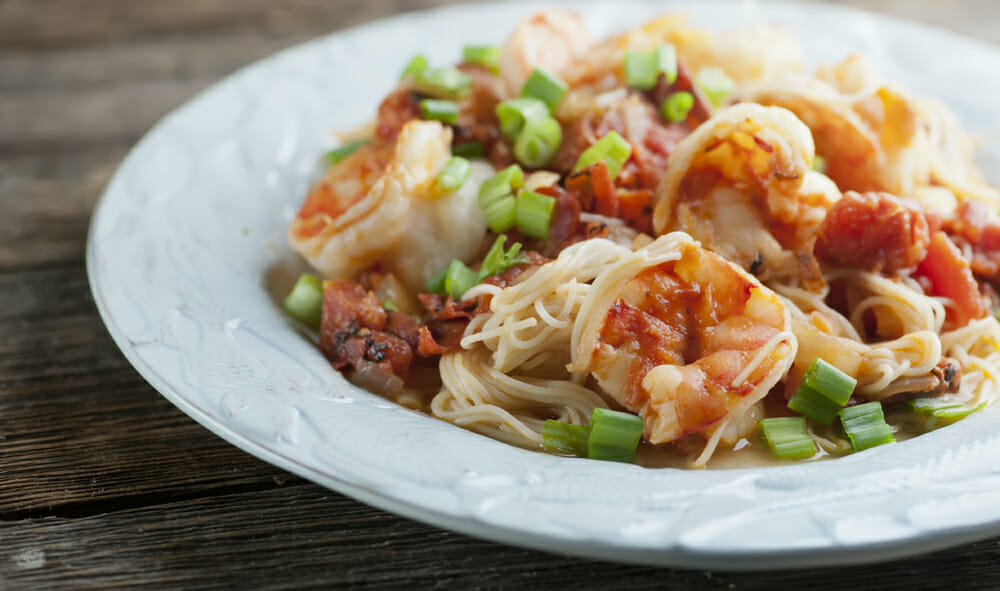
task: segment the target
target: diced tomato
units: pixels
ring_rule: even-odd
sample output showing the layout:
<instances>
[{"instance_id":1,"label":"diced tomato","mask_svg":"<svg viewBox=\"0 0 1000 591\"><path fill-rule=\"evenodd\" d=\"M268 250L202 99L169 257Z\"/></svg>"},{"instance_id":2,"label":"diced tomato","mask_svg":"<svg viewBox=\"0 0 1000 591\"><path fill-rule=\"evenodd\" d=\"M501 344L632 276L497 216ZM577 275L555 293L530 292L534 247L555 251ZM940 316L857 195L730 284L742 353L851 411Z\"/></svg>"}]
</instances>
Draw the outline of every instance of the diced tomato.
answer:
<instances>
[{"instance_id":1,"label":"diced tomato","mask_svg":"<svg viewBox=\"0 0 1000 591\"><path fill-rule=\"evenodd\" d=\"M944 232L939 231L932 236L926 256L918 266L916 274L929 280L932 286L932 294L951 298L956 304L958 310L949 309L948 320L956 327L965 326L970 320L981 318L985 315L987 310L968 262L957 247Z\"/></svg>"},{"instance_id":2,"label":"diced tomato","mask_svg":"<svg viewBox=\"0 0 1000 591\"><path fill-rule=\"evenodd\" d=\"M620 189L617 193L619 205L619 215L625 222L638 231L653 235L652 218L652 192L647 189L634 190Z\"/></svg>"},{"instance_id":3,"label":"diced tomato","mask_svg":"<svg viewBox=\"0 0 1000 591\"><path fill-rule=\"evenodd\" d=\"M619 210L618 196L612 179L606 163L602 159L594 164L569 176L566 181L566 188L576 194L581 203L582 208L586 211L610 217L617 217Z\"/></svg>"}]
</instances>

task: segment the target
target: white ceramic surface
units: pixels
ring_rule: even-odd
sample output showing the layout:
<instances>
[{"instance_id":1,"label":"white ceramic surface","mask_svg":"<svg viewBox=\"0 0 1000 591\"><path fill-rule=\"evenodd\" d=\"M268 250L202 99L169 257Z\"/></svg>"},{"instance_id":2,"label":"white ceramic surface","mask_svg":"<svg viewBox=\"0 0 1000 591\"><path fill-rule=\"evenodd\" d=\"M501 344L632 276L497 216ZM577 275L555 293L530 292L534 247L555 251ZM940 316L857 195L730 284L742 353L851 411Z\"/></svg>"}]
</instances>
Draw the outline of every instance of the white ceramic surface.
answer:
<instances>
[{"instance_id":1,"label":"white ceramic surface","mask_svg":"<svg viewBox=\"0 0 1000 591\"><path fill-rule=\"evenodd\" d=\"M219 436L269 462L372 505L448 529L523 546L614 560L706 568L759 569L879 560L1000 534L1000 409L992 409L923 437L834 460L773 468L715 471L656 469L551 456L514 448L394 405L349 385L284 317L270 292L293 257L284 241L285 229L307 190L331 130L348 130L368 121L409 57L421 51L434 63L451 62L465 42L499 42L531 4L508 4L451 8L397 17L333 35L280 53L231 76L164 119L136 146L115 175L94 215L88 243L88 269L96 302L115 341L138 371L168 399ZM1000 127L1000 51L941 31L829 6L764 3L761 14L800 33L813 63L863 51L888 75L919 93L936 94L956 109L968 127L987 135ZM635 25L677 3L578 4L594 31L604 33ZM722 28L746 23L747 14L740 3L692 3L696 23Z\"/></svg>"}]
</instances>

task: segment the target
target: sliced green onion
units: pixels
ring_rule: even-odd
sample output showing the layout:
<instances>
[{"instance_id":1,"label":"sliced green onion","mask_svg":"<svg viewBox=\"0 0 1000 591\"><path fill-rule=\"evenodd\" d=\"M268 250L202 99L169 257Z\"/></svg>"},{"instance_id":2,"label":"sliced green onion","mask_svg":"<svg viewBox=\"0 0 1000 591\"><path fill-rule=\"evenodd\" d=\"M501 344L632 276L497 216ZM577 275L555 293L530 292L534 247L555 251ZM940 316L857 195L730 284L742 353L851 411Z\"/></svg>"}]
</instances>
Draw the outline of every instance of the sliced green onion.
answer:
<instances>
[{"instance_id":1,"label":"sliced green onion","mask_svg":"<svg viewBox=\"0 0 1000 591\"><path fill-rule=\"evenodd\" d=\"M513 153L518 162L530 168L539 168L545 166L554 156L562 141L562 132L560 124L553 117L547 117L528 120L515 141Z\"/></svg>"},{"instance_id":2,"label":"sliced green onion","mask_svg":"<svg viewBox=\"0 0 1000 591\"><path fill-rule=\"evenodd\" d=\"M424 99L420 101L420 108L424 120L437 120L449 124L456 124L458 119L459 107L457 103L453 101L436 99Z\"/></svg>"},{"instance_id":3,"label":"sliced green onion","mask_svg":"<svg viewBox=\"0 0 1000 591\"><path fill-rule=\"evenodd\" d=\"M483 214L491 231L498 234L509 230L516 225L517 221L516 215L517 203L517 199L512 195L508 195L492 200L483 210Z\"/></svg>"},{"instance_id":4,"label":"sliced green onion","mask_svg":"<svg viewBox=\"0 0 1000 591\"><path fill-rule=\"evenodd\" d=\"M812 170L825 174L827 170L827 162L825 158L819 155L815 155L812 164Z\"/></svg>"},{"instance_id":5,"label":"sliced green onion","mask_svg":"<svg viewBox=\"0 0 1000 591\"><path fill-rule=\"evenodd\" d=\"M676 123L684 121L694 104L694 96L690 92L682 91L678 91L670 94L661 104L660 107L661 114L667 121Z\"/></svg>"},{"instance_id":6,"label":"sliced green onion","mask_svg":"<svg viewBox=\"0 0 1000 591\"><path fill-rule=\"evenodd\" d=\"M524 183L524 175L522 169L517 164L513 164L497 172L483 182L478 193L478 199L481 208L486 209L490 204L496 200L509 195L513 195Z\"/></svg>"},{"instance_id":7,"label":"sliced green onion","mask_svg":"<svg viewBox=\"0 0 1000 591\"><path fill-rule=\"evenodd\" d=\"M467 46L463 48L463 61L465 62L478 64L487 67L494 73L498 73L498 65L500 48L495 46Z\"/></svg>"},{"instance_id":8,"label":"sliced green onion","mask_svg":"<svg viewBox=\"0 0 1000 591\"><path fill-rule=\"evenodd\" d=\"M629 87L641 90L649 90L655 87L658 75L657 61L655 52L649 51L626 51L624 58L624 70L626 83Z\"/></svg>"},{"instance_id":9,"label":"sliced green onion","mask_svg":"<svg viewBox=\"0 0 1000 591\"><path fill-rule=\"evenodd\" d=\"M815 443L806 431L806 417L780 417L759 420L758 425L761 434L776 458L781 459L802 459L812 457L816 452Z\"/></svg>"},{"instance_id":10,"label":"sliced green onion","mask_svg":"<svg viewBox=\"0 0 1000 591\"><path fill-rule=\"evenodd\" d=\"M445 280L448 269L447 267L429 279L425 284L425 288L428 293L443 295L445 294Z\"/></svg>"},{"instance_id":11,"label":"sliced green onion","mask_svg":"<svg viewBox=\"0 0 1000 591\"><path fill-rule=\"evenodd\" d=\"M567 90L567 85L556 76L542 68L536 67L522 88L520 96L541 99L548 107L553 113Z\"/></svg>"},{"instance_id":12,"label":"sliced green onion","mask_svg":"<svg viewBox=\"0 0 1000 591\"><path fill-rule=\"evenodd\" d=\"M656 49L649 51L626 51L624 58L624 68L626 84L632 88L645 91L653 89L656 85L660 73L664 73L667 82L673 83L677 76L677 67L676 50L672 44L661 44Z\"/></svg>"},{"instance_id":13,"label":"sliced green onion","mask_svg":"<svg viewBox=\"0 0 1000 591\"><path fill-rule=\"evenodd\" d=\"M399 311L399 308L392 302L388 300L383 300L382 303L383 308L388 311Z\"/></svg>"},{"instance_id":14,"label":"sliced green onion","mask_svg":"<svg viewBox=\"0 0 1000 591\"><path fill-rule=\"evenodd\" d=\"M283 309L288 315L311 328L318 329L320 325L322 313L323 292L322 281L312 274L304 273L299 278L289 294L283 302Z\"/></svg>"},{"instance_id":15,"label":"sliced green onion","mask_svg":"<svg viewBox=\"0 0 1000 591\"><path fill-rule=\"evenodd\" d=\"M349 142L327 152L324 157L327 162L331 165L335 165L345 158L353 153L362 146L367 144L369 140L358 140Z\"/></svg>"},{"instance_id":16,"label":"sliced green onion","mask_svg":"<svg viewBox=\"0 0 1000 591\"><path fill-rule=\"evenodd\" d=\"M964 418L973 413L980 410L985 407L985 403L982 403L977 406L969 407L957 402L947 402L933 398L918 398L909 401L908 406L913 411L926 416L950 420L956 420Z\"/></svg>"},{"instance_id":17,"label":"sliced green onion","mask_svg":"<svg viewBox=\"0 0 1000 591\"><path fill-rule=\"evenodd\" d=\"M452 99L464 97L470 93L473 81L471 77L454 67L423 69L414 75L414 88L419 92L435 98Z\"/></svg>"},{"instance_id":18,"label":"sliced green onion","mask_svg":"<svg viewBox=\"0 0 1000 591\"><path fill-rule=\"evenodd\" d=\"M546 420L543 427L543 444L545 448L572 454L582 457L587 457L588 430L586 426L574 425L553 420Z\"/></svg>"},{"instance_id":19,"label":"sliced green onion","mask_svg":"<svg viewBox=\"0 0 1000 591\"><path fill-rule=\"evenodd\" d=\"M808 418L824 425L831 425L839 410L846 405L857 383L855 379L820 358L816 358L808 368L795 394L788 404L788 408Z\"/></svg>"},{"instance_id":20,"label":"sliced green onion","mask_svg":"<svg viewBox=\"0 0 1000 591\"><path fill-rule=\"evenodd\" d=\"M422 55L418 55L411 59L411 60L403 71L400 77L404 78L408 76L416 76L428 68L428 63L426 58Z\"/></svg>"},{"instance_id":21,"label":"sliced green onion","mask_svg":"<svg viewBox=\"0 0 1000 591\"><path fill-rule=\"evenodd\" d=\"M469 142L453 145L451 150L453 155L468 158L479 158L485 156L485 151L483 145L479 142Z\"/></svg>"},{"instance_id":22,"label":"sliced green onion","mask_svg":"<svg viewBox=\"0 0 1000 591\"><path fill-rule=\"evenodd\" d=\"M505 137L512 140L516 139L527 121L539 118L546 118L550 115L548 107L542 100L530 97L507 100L498 104L495 109L500 125L501 130Z\"/></svg>"},{"instance_id":23,"label":"sliced green onion","mask_svg":"<svg viewBox=\"0 0 1000 591\"><path fill-rule=\"evenodd\" d=\"M871 402L844 408L839 412L844 430L855 452L895 441L890 426L885 422L881 402Z\"/></svg>"},{"instance_id":24,"label":"sliced green onion","mask_svg":"<svg viewBox=\"0 0 1000 591\"><path fill-rule=\"evenodd\" d=\"M503 249L507 239L505 235L499 235L484 258L482 262L478 276L478 283L490 276L500 273L517 264L528 262L528 258L521 253L522 245L518 242L514 243L508 250Z\"/></svg>"},{"instance_id":25,"label":"sliced green onion","mask_svg":"<svg viewBox=\"0 0 1000 591\"><path fill-rule=\"evenodd\" d=\"M676 48L671 44L660 44L655 51L657 65L659 72L664 73L667 83L675 83L678 74L677 57Z\"/></svg>"},{"instance_id":26,"label":"sliced green onion","mask_svg":"<svg viewBox=\"0 0 1000 591\"><path fill-rule=\"evenodd\" d=\"M519 230L524 234L530 237L542 240L547 239L549 232L552 212L556 201L553 197L529 191L522 191L517 199L516 210L516 222Z\"/></svg>"},{"instance_id":27,"label":"sliced green onion","mask_svg":"<svg viewBox=\"0 0 1000 591\"><path fill-rule=\"evenodd\" d=\"M463 157L452 156L437 175L436 182L444 191L452 192L460 188L468 178L471 170L470 162Z\"/></svg>"},{"instance_id":28,"label":"sliced green onion","mask_svg":"<svg viewBox=\"0 0 1000 591\"><path fill-rule=\"evenodd\" d=\"M626 462L634 461L635 452L643 431L643 419L636 415L607 409L597 408L593 412L589 425L589 436L587 442L587 457L593 459Z\"/></svg>"},{"instance_id":29,"label":"sliced green onion","mask_svg":"<svg viewBox=\"0 0 1000 591\"><path fill-rule=\"evenodd\" d=\"M464 293L477 284L477 274L466 266L463 262L457 259L453 259L446 271L444 279L444 291L450 296L456 300L460 300Z\"/></svg>"},{"instance_id":30,"label":"sliced green onion","mask_svg":"<svg viewBox=\"0 0 1000 591\"><path fill-rule=\"evenodd\" d=\"M720 107L734 90L734 83L722 69L717 67L712 67L700 70L697 75L695 81L697 85L715 107Z\"/></svg>"},{"instance_id":31,"label":"sliced green onion","mask_svg":"<svg viewBox=\"0 0 1000 591\"><path fill-rule=\"evenodd\" d=\"M585 150L581 155L573 170L581 170L593 164L599 160L603 160L607 163L610 176L614 179L631 154L631 145L616 131L612 130L602 137L593 145Z\"/></svg>"}]
</instances>

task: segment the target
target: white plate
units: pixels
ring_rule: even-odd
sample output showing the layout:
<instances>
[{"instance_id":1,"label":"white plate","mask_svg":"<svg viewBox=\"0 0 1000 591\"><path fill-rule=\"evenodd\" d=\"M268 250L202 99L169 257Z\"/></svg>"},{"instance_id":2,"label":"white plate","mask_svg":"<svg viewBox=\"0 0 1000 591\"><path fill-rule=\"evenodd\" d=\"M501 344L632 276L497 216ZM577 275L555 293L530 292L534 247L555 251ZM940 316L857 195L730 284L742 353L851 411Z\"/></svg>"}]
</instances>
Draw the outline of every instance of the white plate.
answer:
<instances>
[{"instance_id":1,"label":"white plate","mask_svg":"<svg viewBox=\"0 0 1000 591\"><path fill-rule=\"evenodd\" d=\"M714 471L658 469L559 457L521 450L401 408L349 385L284 317L270 291L294 257L284 242L286 226L306 193L330 130L348 130L368 121L409 57L421 51L435 64L453 61L465 42L499 42L531 5L508 4L449 8L397 17L337 34L280 53L231 76L164 119L130 153L111 182L94 215L88 243L88 270L96 303L115 341L138 371L169 400L220 437L269 462L372 505L448 529L517 545L606 559L690 567L756 569L880 560L1000 533L1000 415L996 408L922 437L835 460L773 468ZM761 14L800 33L811 61L840 58L852 52L865 52L886 74L918 92L945 99L974 131L992 132L1000 121L1000 51L936 30L830 6L767 3ZM613 3L578 6L594 30L601 34L633 26L674 4ZM697 23L726 28L747 22L742 5L732 3L692 4Z\"/></svg>"}]
</instances>

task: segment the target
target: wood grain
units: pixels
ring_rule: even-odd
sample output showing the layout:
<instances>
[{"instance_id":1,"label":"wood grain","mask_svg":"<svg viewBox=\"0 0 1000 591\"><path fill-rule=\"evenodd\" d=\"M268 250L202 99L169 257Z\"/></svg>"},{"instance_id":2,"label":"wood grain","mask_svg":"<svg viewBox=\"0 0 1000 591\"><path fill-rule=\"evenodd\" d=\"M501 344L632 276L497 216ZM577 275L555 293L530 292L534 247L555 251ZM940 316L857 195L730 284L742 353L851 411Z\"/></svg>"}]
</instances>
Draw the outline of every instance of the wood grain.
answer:
<instances>
[{"instance_id":1,"label":"wood grain","mask_svg":"<svg viewBox=\"0 0 1000 591\"><path fill-rule=\"evenodd\" d=\"M100 321L87 287L83 254L90 211L127 149L159 118L223 76L278 49L330 31L394 13L441 4L449 0L286 0L176 0L169 2L128 2L121 0L0 0L0 549L0 589L127 587L304 589L341 586L448 587L762 589L788 588L1000 589L1000 540L965 545L933 556L872 566L762 574L723 574L617 565L560 557L470 539L380 512L291 476L230 446L175 409L141 379L116 349ZM993 0L848 0L847 4L906 16L1000 43L999 11Z\"/></svg>"},{"instance_id":2,"label":"wood grain","mask_svg":"<svg viewBox=\"0 0 1000 591\"><path fill-rule=\"evenodd\" d=\"M294 478L220 441L163 400L134 371L115 348L98 317L90 298L82 261L76 260L0 272L0 291L7 306L0 307L0 350L0 475L0 521L41 514L89 514L114 502L126 505L198 494L209 490L271 487Z\"/></svg>"},{"instance_id":3,"label":"wood grain","mask_svg":"<svg viewBox=\"0 0 1000 591\"><path fill-rule=\"evenodd\" d=\"M235 582L258 589L302 589L365 585L455 589L484 588L663 589L766 591L784 588L828 588L909 591L920 586L920 577L932 575L937 588L969 591L993 589L989 576L1000 559L1000 544L985 542L938 553L933 560L914 558L875 566L817 569L764 574L665 569L596 562L508 547L441 531L426 525L399 519L336 495L312 484L271 490L213 496L74 519L55 517L29 521L9 531L0 530L6 551L24 566L0 571L0 582L28 587L85 582L89 587L150 585L207 589L232 588Z\"/></svg>"}]
</instances>

